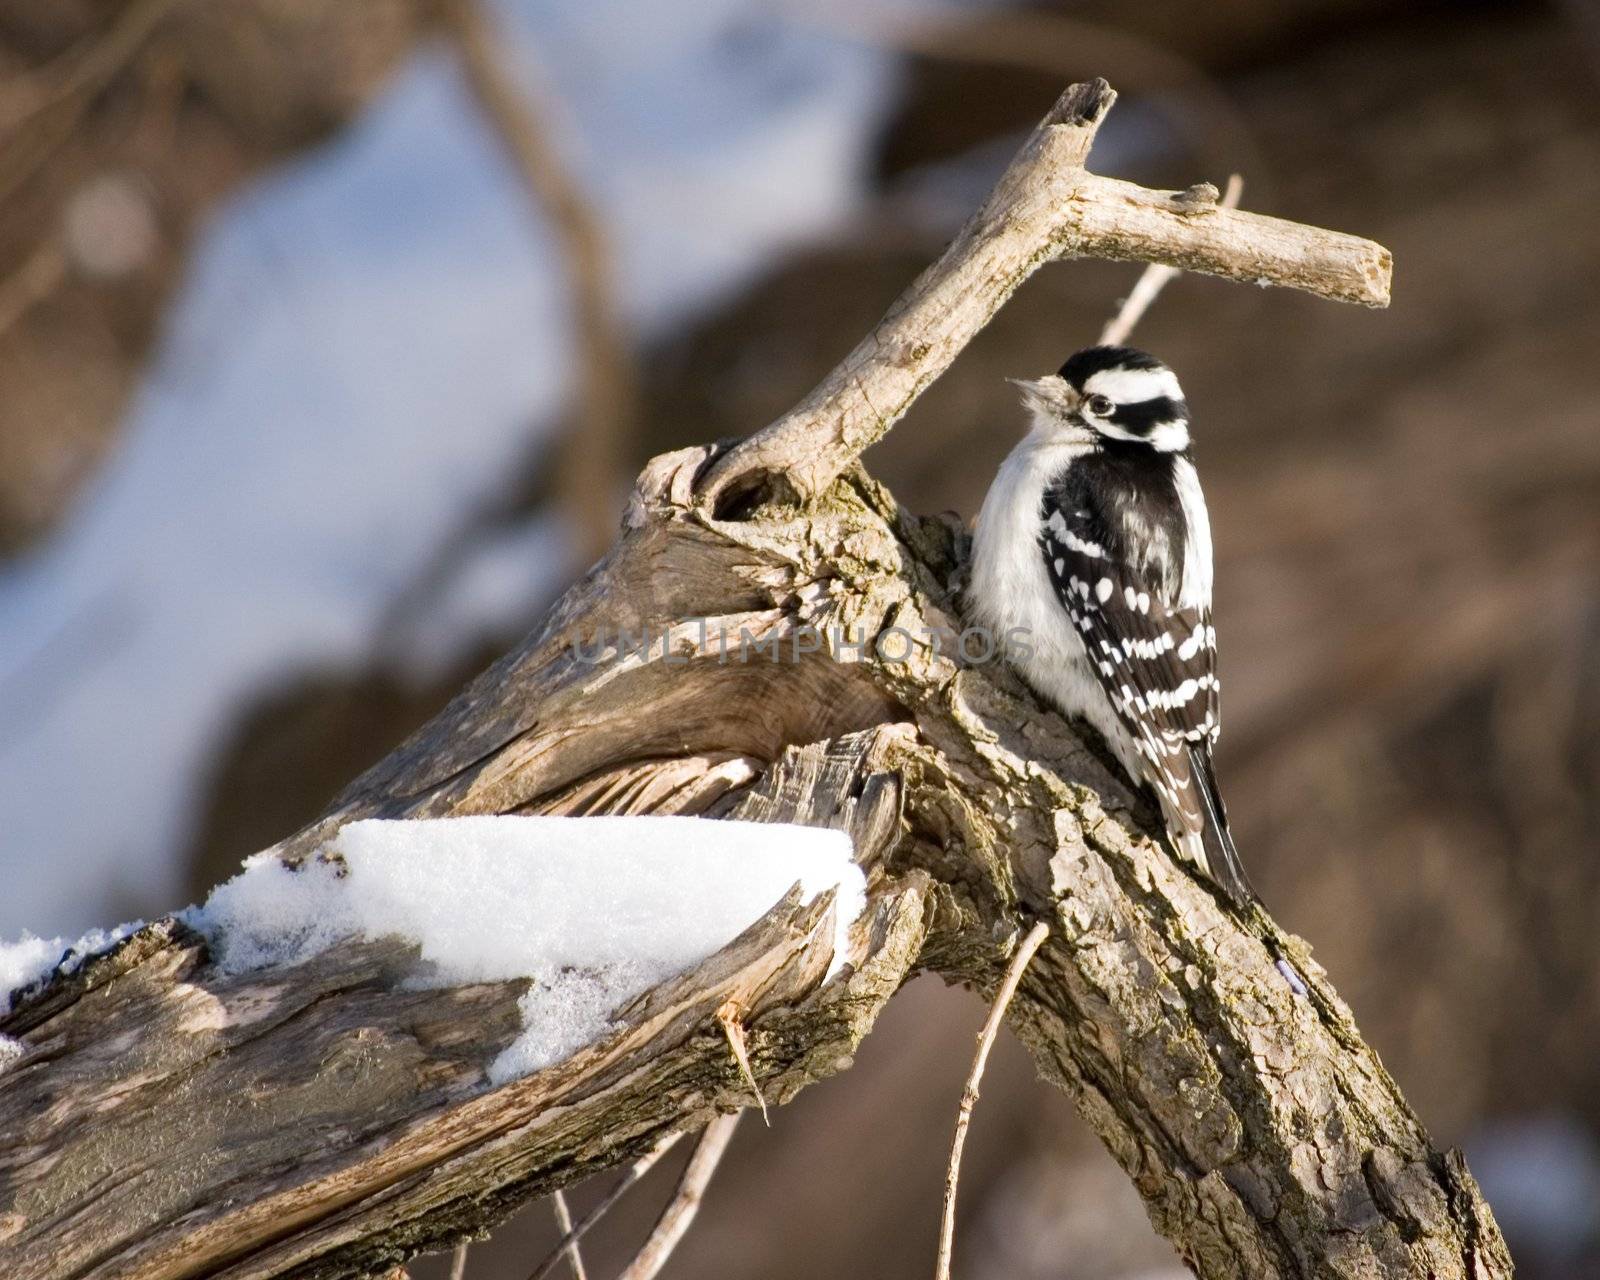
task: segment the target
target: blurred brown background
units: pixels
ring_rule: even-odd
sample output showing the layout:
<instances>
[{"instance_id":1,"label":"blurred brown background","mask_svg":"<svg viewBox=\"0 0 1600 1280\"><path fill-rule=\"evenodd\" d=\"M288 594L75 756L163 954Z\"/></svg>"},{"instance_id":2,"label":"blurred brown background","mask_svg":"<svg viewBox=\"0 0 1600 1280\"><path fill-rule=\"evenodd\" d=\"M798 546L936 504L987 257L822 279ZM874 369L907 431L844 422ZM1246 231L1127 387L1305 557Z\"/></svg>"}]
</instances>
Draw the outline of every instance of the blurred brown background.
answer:
<instances>
[{"instance_id":1,"label":"blurred brown background","mask_svg":"<svg viewBox=\"0 0 1600 1280\"><path fill-rule=\"evenodd\" d=\"M582 465L534 467L474 520L614 503L613 486L656 451L752 430L800 397L939 249L1026 131L1069 80L1101 73L1123 94L1094 159L1099 169L1167 188L1244 172L1244 206L1374 237L1395 253L1395 304L1382 314L1190 277L1173 284L1134 337L1179 371L1197 420L1197 451L1215 522L1226 717L1220 765L1241 847L1264 896L1318 954L1437 1140L1464 1145L1528 1277L1600 1277L1600 557L1600 11L1583 0L1554 4L1086 0L1043 7L784 9L781 18L892 59L894 83L855 208L826 233L789 246L717 300L648 333L630 328L627 261L612 263L608 290L637 392L600 429L574 397L563 416L611 434L590 456L617 456L610 478ZM0 548L21 557L47 546L110 454L207 220L250 177L337 136L418 49L452 49L459 15L407 0L242 0L212 5L9 0L0 19ZM981 1006L923 979L897 999L851 1071L774 1114L771 1132L748 1118L670 1275L915 1277L931 1267L944 1154ZM1063 1100L1007 1044L989 1070L968 1159L957 1270L970 1277L1100 1280L1179 1274L1129 1189ZM516 629L508 626L421 680L372 659L306 674L240 704L202 787L186 875L196 897L247 854L314 815L337 788L440 706ZM908 506L971 515L1022 423L1002 377L1043 373L1093 337L1137 272L1125 265L1073 262L1036 276L868 462ZM526 1275L553 1237L546 1206L534 1206L473 1253L470 1277ZM616 1268L666 1190L660 1172L599 1231L587 1250L594 1275ZM78 66L120 30L126 53ZM560 62L559 30L540 54Z\"/></svg>"}]
</instances>

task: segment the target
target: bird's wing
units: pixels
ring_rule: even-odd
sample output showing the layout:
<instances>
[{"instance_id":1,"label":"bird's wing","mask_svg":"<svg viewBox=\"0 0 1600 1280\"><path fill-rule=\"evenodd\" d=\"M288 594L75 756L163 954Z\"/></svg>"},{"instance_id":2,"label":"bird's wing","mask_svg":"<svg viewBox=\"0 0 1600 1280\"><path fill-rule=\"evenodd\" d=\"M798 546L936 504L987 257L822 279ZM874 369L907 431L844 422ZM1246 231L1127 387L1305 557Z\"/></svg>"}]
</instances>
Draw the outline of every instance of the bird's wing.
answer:
<instances>
[{"instance_id":1,"label":"bird's wing","mask_svg":"<svg viewBox=\"0 0 1600 1280\"><path fill-rule=\"evenodd\" d=\"M1168 597L1160 580L1117 554L1113 540L1105 535L1105 524L1092 512L1054 504L1047 494L1041 549L1054 590L1084 643L1096 675L1119 715L1136 734L1147 730L1162 740L1181 745L1212 743L1220 727L1216 670L1216 639L1208 607L1182 606Z\"/></svg>"},{"instance_id":2,"label":"bird's wing","mask_svg":"<svg viewBox=\"0 0 1600 1280\"><path fill-rule=\"evenodd\" d=\"M1215 633L1209 607L1183 606L1166 594L1161 580L1118 554L1104 520L1096 513L1046 495L1040 546L1055 593L1084 644L1093 671L1129 732L1144 764L1145 779L1154 786L1175 845L1216 879L1237 902L1252 895L1232 842L1212 766L1211 747L1220 729Z\"/></svg>"}]
</instances>

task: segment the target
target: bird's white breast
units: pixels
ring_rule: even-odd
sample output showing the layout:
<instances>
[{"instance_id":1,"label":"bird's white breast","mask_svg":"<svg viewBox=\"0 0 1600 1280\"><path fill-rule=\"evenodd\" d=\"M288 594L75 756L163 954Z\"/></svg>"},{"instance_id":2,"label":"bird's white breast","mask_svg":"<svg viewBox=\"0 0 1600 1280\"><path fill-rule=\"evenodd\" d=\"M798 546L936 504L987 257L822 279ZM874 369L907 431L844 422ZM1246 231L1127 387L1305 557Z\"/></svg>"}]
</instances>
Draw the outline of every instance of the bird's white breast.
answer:
<instances>
[{"instance_id":1,"label":"bird's white breast","mask_svg":"<svg viewBox=\"0 0 1600 1280\"><path fill-rule=\"evenodd\" d=\"M1139 776L1133 745L1091 668L1082 640L1051 585L1040 546L1042 494L1053 478L1088 446L1075 442L1053 442L1037 430L1020 442L1002 465L984 501L976 526L968 595L974 620L990 632L996 646L1040 694L1065 714L1083 716L1105 737L1132 776Z\"/></svg>"}]
</instances>

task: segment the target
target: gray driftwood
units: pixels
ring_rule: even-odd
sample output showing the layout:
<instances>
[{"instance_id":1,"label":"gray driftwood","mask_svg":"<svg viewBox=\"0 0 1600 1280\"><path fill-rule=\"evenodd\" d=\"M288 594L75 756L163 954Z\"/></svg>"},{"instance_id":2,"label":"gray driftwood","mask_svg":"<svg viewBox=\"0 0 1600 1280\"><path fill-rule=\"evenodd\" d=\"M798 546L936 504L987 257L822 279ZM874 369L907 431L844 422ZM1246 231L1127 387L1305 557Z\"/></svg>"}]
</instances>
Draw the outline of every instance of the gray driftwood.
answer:
<instances>
[{"instance_id":1,"label":"gray driftwood","mask_svg":"<svg viewBox=\"0 0 1600 1280\"><path fill-rule=\"evenodd\" d=\"M517 1030L519 984L413 991L414 957L398 941L346 945L294 970L219 977L200 940L169 920L147 928L107 956L23 995L0 1028L27 1050L0 1078L0 1272L15 1279L375 1276L407 1257L486 1230L522 1201L633 1158L668 1134L754 1102L717 1011L737 1007L755 1080L770 1103L844 1067L886 1000L918 969L991 991L1022 931L1039 919L1052 928L1011 1007L1011 1022L1049 1078L1070 1094L1144 1197L1154 1222L1201 1277L1509 1277L1506 1247L1459 1154L1436 1149L1303 944L1260 914L1241 920L1163 850L1150 807L1083 737L961 635L962 528L906 513L854 463L1035 265L1064 251L1156 260L1381 304L1388 255L1366 241L1212 208L1207 192L1168 196L1085 175L1080 165L1112 94L1101 81L1069 90L953 247L801 408L733 450L692 449L655 459L640 477L617 543L528 640L473 683L441 716L349 788L323 820L277 847L290 862L315 855L339 825L356 817L526 812L674 812L843 825L869 874L869 911L853 930L848 969L824 983L831 904L786 901L721 953L620 1010L616 1034L529 1078L491 1090L484 1070ZM1310 996L1297 998L1274 965L1282 958L1304 975Z\"/></svg>"}]
</instances>

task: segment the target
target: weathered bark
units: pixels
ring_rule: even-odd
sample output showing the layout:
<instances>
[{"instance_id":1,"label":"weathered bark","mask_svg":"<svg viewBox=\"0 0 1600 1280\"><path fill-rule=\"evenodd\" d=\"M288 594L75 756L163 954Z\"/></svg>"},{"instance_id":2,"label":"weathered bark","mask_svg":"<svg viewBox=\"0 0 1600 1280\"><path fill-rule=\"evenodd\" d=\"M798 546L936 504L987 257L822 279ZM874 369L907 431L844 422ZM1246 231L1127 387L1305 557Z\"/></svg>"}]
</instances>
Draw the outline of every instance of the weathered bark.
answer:
<instances>
[{"instance_id":1,"label":"weathered bark","mask_svg":"<svg viewBox=\"0 0 1600 1280\"><path fill-rule=\"evenodd\" d=\"M869 874L869 912L852 932L851 969L825 983L828 904L783 904L718 956L619 1011L616 1034L525 1080L490 1090L484 1070L517 1030L518 983L439 991L409 989L415 959L394 942L344 946L292 971L223 978L207 964L202 943L170 923L151 927L78 976L48 983L0 1024L29 1050L0 1080L0 1132L16 1136L0 1159L0 1252L15 1277L336 1276L377 1273L405 1256L486 1229L523 1199L628 1159L666 1134L752 1101L715 1014L730 999L743 1011L751 1068L770 1103L843 1066L888 997L919 967L989 990L1021 931L1040 918L1053 927L1011 1007L1011 1021L1048 1076L1071 1095L1144 1196L1154 1222L1202 1277L1508 1276L1512 1269L1496 1227L1459 1155L1436 1150L1302 943L1259 914L1242 920L1164 851L1150 807L1079 733L961 635L962 528L909 515L857 468L821 464L822 486L803 507L770 496L727 519L710 509L708 475L733 484L753 472L694 448L656 459L641 476L616 547L564 598L536 635L473 683L442 715L351 787L325 819L277 847L292 862L315 854L339 825L358 817L525 812L683 812L845 825ZM856 364L856 379L904 376L893 350ZM1310 996L1297 997L1275 966L1281 958L1304 975ZM939 283L931 272L913 288L913 305ZM762 446L757 471L781 455Z\"/></svg>"},{"instance_id":2,"label":"weathered bark","mask_svg":"<svg viewBox=\"0 0 1600 1280\"><path fill-rule=\"evenodd\" d=\"M204 942L172 920L149 926L72 981L54 983L3 1021L30 1049L0 1080L0 1257L6 1277L382 1275L408 1255L490 1226L522 1201L631 1157L671 1132L752 1101L715 1013L730 1000L743 1012L750 1063L769 1103L839 1069L916 961L924 931L924 876L877 874L868 911L851 933L851 970L821 986L831 955L831 903L786 901L722 952L618 1011L619 1031L554 1067L496 1090L486 1087L485 1068L519 1031L521 981L441 990L406 989L420 969L408 947L395 941L346 945L294 969L224 978L208 967ZM792 750L732 809L735 816L834 824L849 830L870 866L897 831L899 782L872 763L877 735L858 735L833 750Z\"/></svg>"}]
</instances>

